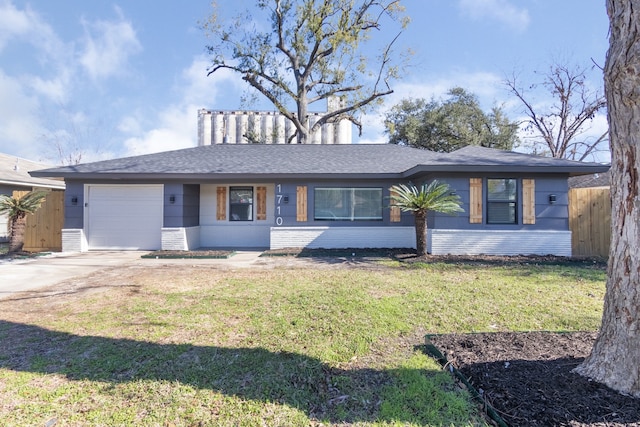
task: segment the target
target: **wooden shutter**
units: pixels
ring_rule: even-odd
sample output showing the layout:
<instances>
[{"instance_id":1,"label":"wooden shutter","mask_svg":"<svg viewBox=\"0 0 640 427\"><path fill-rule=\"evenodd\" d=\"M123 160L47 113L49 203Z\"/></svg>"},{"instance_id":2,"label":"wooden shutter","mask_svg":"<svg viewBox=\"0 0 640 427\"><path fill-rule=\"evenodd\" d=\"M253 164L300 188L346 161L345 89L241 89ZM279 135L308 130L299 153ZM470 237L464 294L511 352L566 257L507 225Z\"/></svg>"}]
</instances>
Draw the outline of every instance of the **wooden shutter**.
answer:
<instances>
[{"instance_id":1,"label":"wooden shutter","mask_svg":"<svg viewBox=\"0 0 640 427\"><path fill-rule=\"evenodd\" d=\"M267 193L267 188L262 186L256 188L256 195L257 209L256 220L267 220L267 205L266 201Z\"/></svg>"},{"instance_id":2,"label":"wooden shutter","mask_svg":"<svg viewBox=\"0 0 640 427\"><path fill-rule=\"evenodd\" d=\"M307 222L307 186L297 186L296 200L297 214L296 220L299 222Z\"/></svg>"},{"instance_id":3,"label":"wooden shutter","mask_svg":"<svg viewBox=\"0 0 640 427\"><path fill-rule=\"evenodd\" d=\"M227 188L225 187L217 187L217 203L216 220L226 220L226 216Z\"/></svg>"},{"instance_id":4,"label":"wooden shutter","mask_svg":"<svg viewBox=\"0 0 640 427\"><path fill-rule=\"evenodd\" d=\"M535 179L522 179L522 192L523 220L523 224L535 224L536 220L535 209Z\"/></svg>"},{"instance_id":5,"label":"wooden shutter","mask_svg":"<svg viewBox=\"0 0 640 427\"><path fill-rule=\"evenodd\" d=\"M483 205L482 178L470 178L470 197L469 201L470 205L470 223L483 223Z\"/></svg>"},{"instance_id":6,"label":"wooden shutter","mask_svg":"<svg viewBox=\"0 0 640 427\"><path fill-rule=\"evenodd\" d=\"M401 220L401 209L398 207L393 205L396 203L392 200L391 202L390 213L390 222L400 222ZM397 191L391 190L390 193L392 197L397 195Z\"/></svg>"}]
</instances>

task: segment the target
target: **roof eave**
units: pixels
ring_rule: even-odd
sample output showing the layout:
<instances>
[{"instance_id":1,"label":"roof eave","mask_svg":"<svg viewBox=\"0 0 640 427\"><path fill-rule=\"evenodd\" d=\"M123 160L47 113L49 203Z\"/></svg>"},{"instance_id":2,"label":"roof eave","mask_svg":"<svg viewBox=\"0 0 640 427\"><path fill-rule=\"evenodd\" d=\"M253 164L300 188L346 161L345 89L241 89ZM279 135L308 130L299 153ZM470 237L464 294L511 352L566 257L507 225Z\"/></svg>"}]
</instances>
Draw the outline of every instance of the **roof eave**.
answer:
<instances>
[{"instance_id":1,"label":"roof eave","mask_svg":"<svg viewBox=\"0 0 640 427\"><path fill-rule=\"evenodd\" d=\"M119 173L115 174L105 173L86 173L70 172L68 173L59 173L53 176L76 181L158 181L166 182L177 181L200 181L204 182L209 181L247 182L289 180L341 180L383 180L402 179L402 174L398 173L254 173L250 174L232 173L195 173L191 174L185 173L174 174L170 173Z\"/></svg>"},{"instance_id":2,"label":"roof eave","mask_svg":"<svg viewBox=\"0 0 640 427\"><path fill-rule=\"evenodd\" d=\"M43 188L60 189L65 189L65 185L62 181L58 184L54 183L31 181L8 180L0 179L0 184L12 186L37 187Z\"/></svg>"},{"instance_id":3,"label":"roof eave","mask_svg":"<svg viewBox=\"0 0 640 427\"><path fill-rule=\"evenodd\" d=\"M609 165L590 165L568 166L541 166L495 165L418 165L409 169L402 174L402 178L409 179L418 175L436 172L459 173L515 173L548 174L566 174L573 176L585 175L595 173L602 173L608 171L610 167Z\"/></svg>"}]
</instances>

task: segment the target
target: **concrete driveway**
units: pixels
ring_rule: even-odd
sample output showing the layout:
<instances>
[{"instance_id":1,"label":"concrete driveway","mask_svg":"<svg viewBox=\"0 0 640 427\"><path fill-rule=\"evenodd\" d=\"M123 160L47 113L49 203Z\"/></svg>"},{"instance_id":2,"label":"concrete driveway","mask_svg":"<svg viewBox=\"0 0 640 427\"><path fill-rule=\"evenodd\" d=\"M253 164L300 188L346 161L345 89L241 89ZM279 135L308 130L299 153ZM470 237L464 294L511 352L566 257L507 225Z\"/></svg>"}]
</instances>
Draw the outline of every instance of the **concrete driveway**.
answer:
<instances>
[{"instance_id":1,"label":"concrete driveway","mask_svg":"<svg viewBox=\"0 0 640 427\"><path fill-rule=\"evenodd\" d=\"M136 262L146 252L130 251L99 251L97 252L67 253L59 253L39 258L33 258L22 260L3 261L0 265L0 299L7 297L15 293L50 286L69 279L90 274L100 270L120 265Z\"/></svg>"}]
</instances>

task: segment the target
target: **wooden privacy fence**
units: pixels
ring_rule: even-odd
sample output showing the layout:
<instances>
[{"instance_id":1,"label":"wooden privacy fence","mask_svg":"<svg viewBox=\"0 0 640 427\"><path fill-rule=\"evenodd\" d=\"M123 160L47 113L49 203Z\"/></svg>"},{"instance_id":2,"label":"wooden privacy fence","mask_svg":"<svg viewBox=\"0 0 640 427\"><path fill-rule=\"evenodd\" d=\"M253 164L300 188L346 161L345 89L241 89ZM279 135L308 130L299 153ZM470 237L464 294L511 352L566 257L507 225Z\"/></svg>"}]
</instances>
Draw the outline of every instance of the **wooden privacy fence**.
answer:
<instances>
[{"instance_id":1,"label":"wooden privacy fence","mask_svg":"<svg viewBox=\"0 0 640 427\"><path fill-rule=\"evenodd\" d=\"M572 233L572 252L574 256L593 256L608 257L611 237L611 212L610 189L606 187L594 187L592 188L575 188L569 190L569 226Z\"/></svg>"},{"instance_id":2,"label":"wooden privacy fence","mask_svg":"<svg viewBox=\"0 0 640 427\"><path fill-rule=\"evenodd\" d=\"M62 235L61 231L64 223L64 190L51 190L47 195L40 208L33 215L27 215L25 234L25 238L23 250L31 252L54 251L62 251ZM28 193L28 191L13 191L13 197L21 197Z\"/></svg>"}]
</instances>

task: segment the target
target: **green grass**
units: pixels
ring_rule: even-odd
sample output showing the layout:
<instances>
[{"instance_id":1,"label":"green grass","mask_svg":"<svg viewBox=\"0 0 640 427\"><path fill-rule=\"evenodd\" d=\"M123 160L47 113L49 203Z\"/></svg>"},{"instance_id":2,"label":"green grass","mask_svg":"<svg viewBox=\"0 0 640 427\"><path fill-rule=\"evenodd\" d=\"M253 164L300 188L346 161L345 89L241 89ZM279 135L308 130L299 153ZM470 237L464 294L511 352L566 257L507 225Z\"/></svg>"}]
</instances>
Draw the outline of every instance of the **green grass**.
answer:
<instances>
[{"instance_id":1,"label":"green grass","mask_svg":"<svg viewBox=\"0 0 640 427\"><path fill-rule=\"evenodd\" d=\"M561 331L595 330L599 326L605 281L605 271L583 267L543 266L486 267L437 264L406 266L390 262L381 269L292 269L223 271L199 267L126 269L103 290L0 304L0 418L6 426L41 425L54 418L58 425L117 425L306 426L310 425L409 426L483 425L478 409L436 362L421 351L425 333L546 330Z\"/></svg>"}]
</instances>

